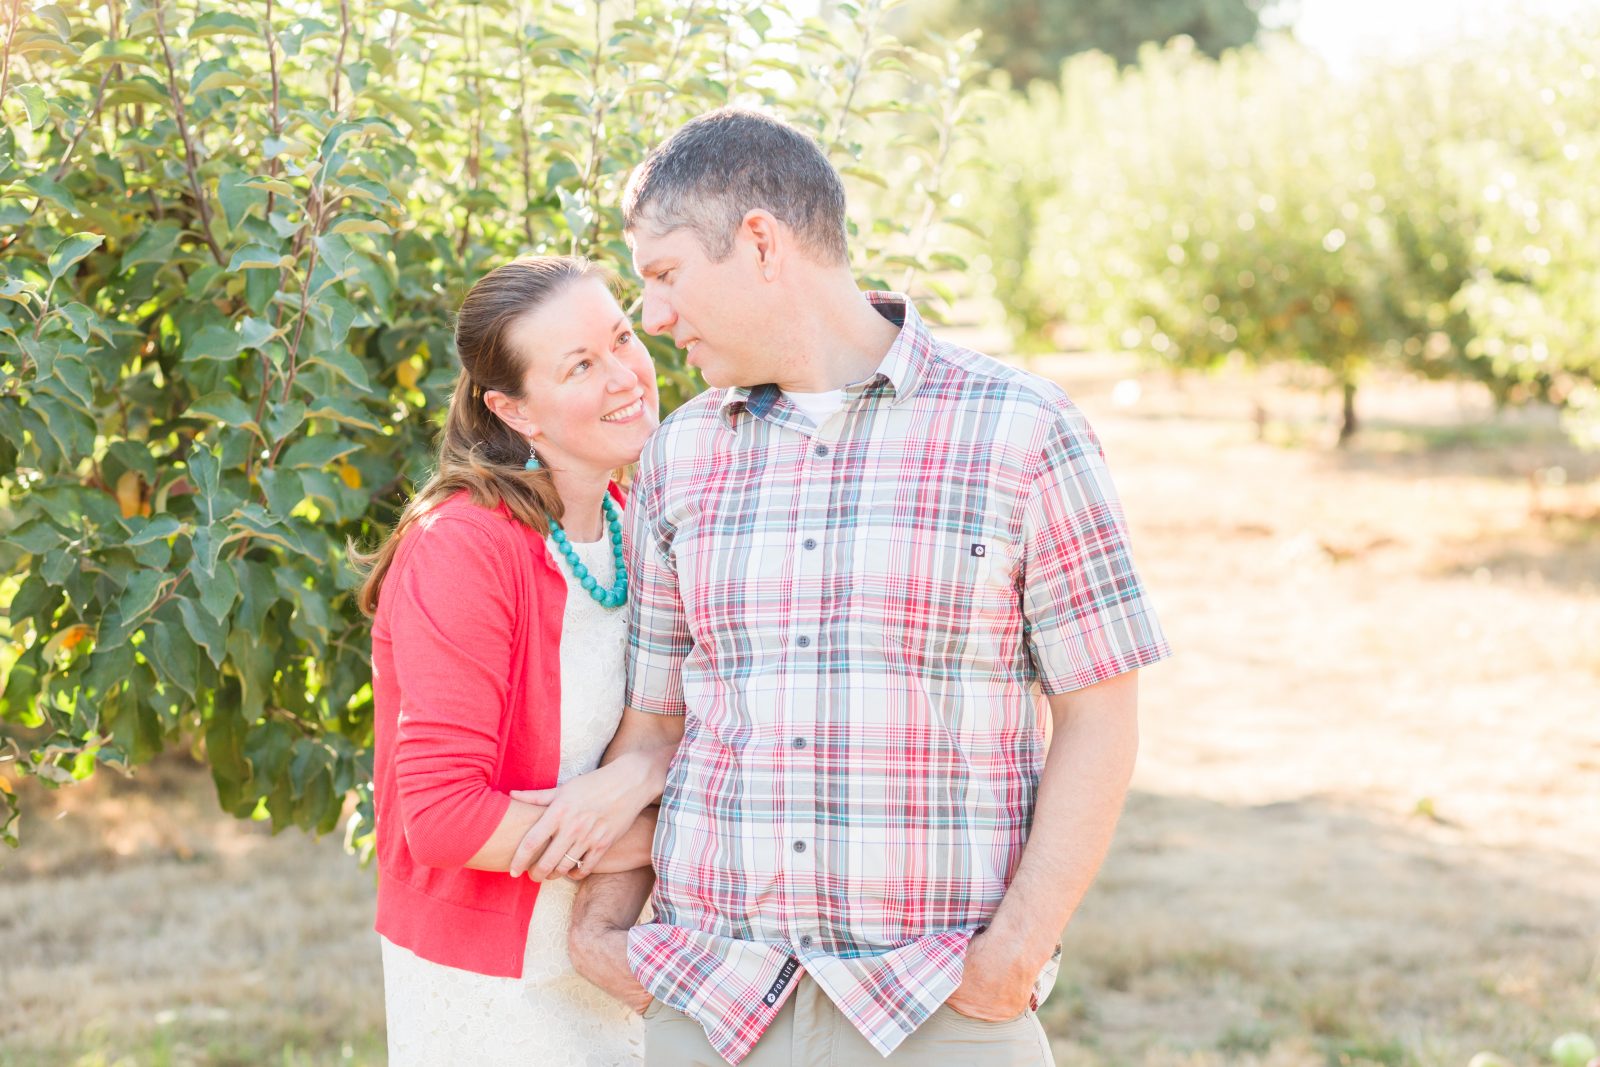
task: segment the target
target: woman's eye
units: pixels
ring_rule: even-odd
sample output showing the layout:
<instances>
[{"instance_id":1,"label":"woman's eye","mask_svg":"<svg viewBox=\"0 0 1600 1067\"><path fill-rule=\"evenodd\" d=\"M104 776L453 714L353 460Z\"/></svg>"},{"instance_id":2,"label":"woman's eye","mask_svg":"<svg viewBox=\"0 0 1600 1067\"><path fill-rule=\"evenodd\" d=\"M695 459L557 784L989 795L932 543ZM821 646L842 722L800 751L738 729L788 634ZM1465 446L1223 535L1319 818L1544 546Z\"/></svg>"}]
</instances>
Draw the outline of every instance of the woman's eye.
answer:
<instances>
[{"instance_id":1,"label":"woman's eye","mask_svg":"<svg viewBox=\"0 0 1600 1067\"><path fill-rule=\"evenodd\" d=\"M634 333L630 330L625 330L619 336L617 340L617 346L620 347L630 343L634 340Z\"/></svg>"},{"instance_id":2,"label":"woman's eye","mask_svg":"<svg viewBox=\"0 0 1600 1067\"><path fill-rule=\"evenodd\" d=\"M569 373L575 375L585 371L592 366L592 361L585 359L576 364Z\"/></svg>"}]
</instances>

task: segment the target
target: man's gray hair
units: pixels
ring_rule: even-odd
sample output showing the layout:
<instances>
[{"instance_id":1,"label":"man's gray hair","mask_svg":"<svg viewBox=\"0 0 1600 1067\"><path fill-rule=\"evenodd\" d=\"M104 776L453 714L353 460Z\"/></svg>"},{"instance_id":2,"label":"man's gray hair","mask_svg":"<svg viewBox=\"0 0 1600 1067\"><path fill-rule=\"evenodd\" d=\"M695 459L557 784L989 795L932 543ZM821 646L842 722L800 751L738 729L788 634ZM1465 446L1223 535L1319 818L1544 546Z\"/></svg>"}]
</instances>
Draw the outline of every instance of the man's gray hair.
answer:
<instances>
[{"instance_id":1,"label":"man's gray hair","mask_svg":"<svg viewBox=\"0 0 1600 1067\"><path fill-rule=\"evenodd\" d=\"M712 261L721 261L732 253L736 231L749 211L763 208L790 228L813 258L822 263L847 263L844 190L841 178L814 141L793 127L753 110L724 107L691 120L650 153L631 177L623 199L624 229L633 231L645 225L657 236L685 227L691 229Z\"/></svg>"}]
</instances>

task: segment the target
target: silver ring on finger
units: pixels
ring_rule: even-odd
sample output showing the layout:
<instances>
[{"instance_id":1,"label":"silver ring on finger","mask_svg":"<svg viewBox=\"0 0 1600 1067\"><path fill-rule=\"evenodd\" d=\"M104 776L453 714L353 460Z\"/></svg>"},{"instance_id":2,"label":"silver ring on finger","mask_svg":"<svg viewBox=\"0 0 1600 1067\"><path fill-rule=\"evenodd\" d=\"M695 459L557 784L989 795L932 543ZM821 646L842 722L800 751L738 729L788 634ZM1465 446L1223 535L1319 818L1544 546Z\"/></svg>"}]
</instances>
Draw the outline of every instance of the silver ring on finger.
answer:
<instances>
[{"instance_id":1,"label":"silver ring on finger","mask_svg":"<svg viewBox=\"0 0 1600 1067\"><path fill-rule=\"evenodd\" d=\"M581 867L583 862L582 857L574 857L570 852L564 853L564 859L572 862L575 867Z\"/></svg>"}]
</instances>

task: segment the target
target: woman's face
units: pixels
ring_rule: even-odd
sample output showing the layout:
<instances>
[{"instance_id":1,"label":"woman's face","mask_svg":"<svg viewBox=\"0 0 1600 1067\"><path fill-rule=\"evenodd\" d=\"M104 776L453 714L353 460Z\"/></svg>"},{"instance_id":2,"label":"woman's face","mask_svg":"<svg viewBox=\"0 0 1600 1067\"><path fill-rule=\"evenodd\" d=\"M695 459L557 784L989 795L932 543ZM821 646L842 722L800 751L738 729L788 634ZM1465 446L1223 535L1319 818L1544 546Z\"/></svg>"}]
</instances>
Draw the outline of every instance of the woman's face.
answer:
<instances>
[{"instance_id":1,"label":"woman's face","mask_svg":"<svg viewBox=\"0 0 1600 1067\"><path fill-rule=\"evenodd\" d=\"M522 397L515 401L500 395L495 412L530 440L547 467L599 475L637 461L648 436L659 423L659 398L653 361L605 283L596 278L583 278L571 283L536 310L520 317L510 328L506 342L525 360Z\"/></svg>"}]
</instances>

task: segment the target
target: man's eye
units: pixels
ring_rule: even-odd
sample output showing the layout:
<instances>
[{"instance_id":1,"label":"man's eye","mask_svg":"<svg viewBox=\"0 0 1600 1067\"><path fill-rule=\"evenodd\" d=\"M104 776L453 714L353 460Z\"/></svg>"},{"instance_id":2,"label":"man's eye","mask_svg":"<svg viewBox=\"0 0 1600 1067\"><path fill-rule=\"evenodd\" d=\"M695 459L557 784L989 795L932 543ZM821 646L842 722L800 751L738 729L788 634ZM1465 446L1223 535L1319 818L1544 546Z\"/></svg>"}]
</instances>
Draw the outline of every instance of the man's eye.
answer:
<instances>
[{"instance_id":1,"label":"man's eye","mask_svg":"<svg viewBox=\"0 0 1600 1067\"><path fill-rule=\"evenodd\" d=\"M593 363L589 360L585 359L574 365L569 374L574 375L587 370Z\"/></svg>"},{"instance_id":2,"label":"man's eye","mask_svg":"<svg viewBox=\"0 0 1600 1067\"><path fill-rule=\"evenodd\" d=\"M662 271L657 274L657 281L664 284L669 283L673 271L669 270Z\"/></svg>"},{"instance_id":3,"label":"man's eye","mask_svg":"<svg viewBox=\"0 0 1600 1067\"><path fill-rule=\"evenodd\" d=\"M616 343L618 347L623 346L632 342L634 338L634 333L630 330L625 330L619 336Z\"/></svg>"}]
</instances>

